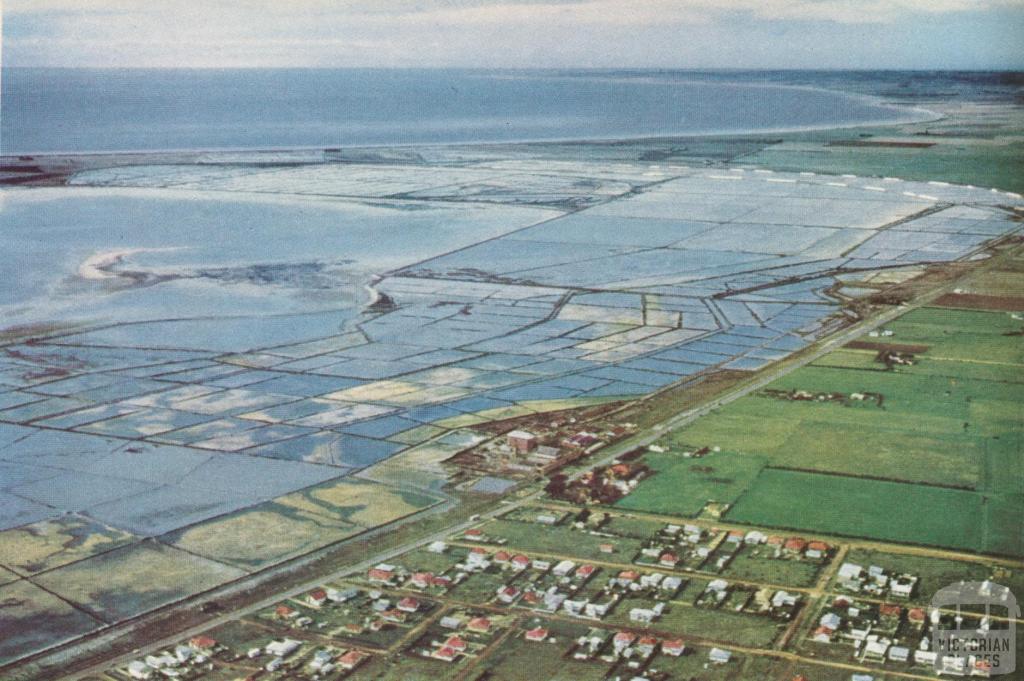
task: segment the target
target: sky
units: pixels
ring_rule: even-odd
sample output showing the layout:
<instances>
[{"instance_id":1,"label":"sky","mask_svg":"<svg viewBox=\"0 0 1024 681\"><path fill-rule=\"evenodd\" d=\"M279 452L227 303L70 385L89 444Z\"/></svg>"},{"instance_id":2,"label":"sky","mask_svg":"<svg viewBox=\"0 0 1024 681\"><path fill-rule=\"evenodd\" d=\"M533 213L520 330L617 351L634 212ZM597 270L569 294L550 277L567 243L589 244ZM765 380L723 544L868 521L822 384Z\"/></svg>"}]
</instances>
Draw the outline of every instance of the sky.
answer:
<instances>
[{"instance_id":1,"label":"sky","mask_svg":"<svg viewBox=\"0 0 1024 681\"><path fill-rule=\"evenodd\" d=\"M2 59L5 66L162 67L554 67L767 68L1024 69L1024 0L2 0Z\"/></svg>"}]
</instances>

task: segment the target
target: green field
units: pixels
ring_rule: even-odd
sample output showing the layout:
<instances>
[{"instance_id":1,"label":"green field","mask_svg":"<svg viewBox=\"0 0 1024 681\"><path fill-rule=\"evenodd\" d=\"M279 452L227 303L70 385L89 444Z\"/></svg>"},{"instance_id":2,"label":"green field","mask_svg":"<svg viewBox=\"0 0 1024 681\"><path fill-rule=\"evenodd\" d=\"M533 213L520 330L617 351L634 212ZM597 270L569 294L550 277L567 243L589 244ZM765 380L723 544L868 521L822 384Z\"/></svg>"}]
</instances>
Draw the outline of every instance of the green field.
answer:
<instances>
[{"instance_id":1,"label":"green field","mask_svg":"<svg viewBox=\"0 0 1024 681\"><path fill-rule=\"evenodd\" d=\"M1024 344L1019 336L1005 334L1019 330L1022 322L1003 312L921 307L886 326L894 332L885 342L928 346L913 365L886 370L871 350L840 349L773 382L768 389L787 392L881 394L882 401L789 400L761 391L738 400L661 440L670 453L646 456L657 473L619 503L619 507L691 516L709 499L736 503L726 517L740 522L1010 555L1024 555L1024 537L1020 519L1024 513L1024 433L1021 427L1024 398ZM678 458L679 451L716 446L725 452L696 461ZM709 461L712 472L699 467Z\"/></svg>"},{"instance_id":2,"label":"green field","mask_svg":"<svg viewBox=\"0 0 1024 681\"><path fill-rule=\"evenodd\" d=\"M769 647L782 629L782 625L768 617L744 613L738 613L726 608L716 609L700 608L675 600L651 628L660 631L669 631L687 636L699 637L722 643L756 647ZM631 608L645 607L646 599L626 597L620 602L607 620L611 625L632 626L628 614Z\"/></svg>"},{"instance_id":3,"label":"green field","mask_svg":"<svg viewBox=\"0 0 1024 681\"><path fill-rule=\"evenodd\" d=\"M784 135L781 139L802 143L773 145L743 157L743 162L761 165L777 170L810 171L833 174L848 173L864 176L897 176L905 179L925 181L937 180L1024 192L1024 181L1020 172L1021 142L1012 135L1016 130L1016 118L1004 122L1002 129L1007 138L996 141L991 138L992 131L987 129L978 135L972 127L970 113L963 117L952 116L943 121L891 127L861 129L857 137L876 136L881 139L900 139L925 130L936 132L946 130L956 137L946 140L938 136L925 138L936 145L927 148L857 147L827 146L829 141L854 137L849 130L814 131Z\"/></svg>"},{"instance_id":4,"label":"green field","mask_svg":"<svg viewBox=\"0 0 1024 681\"><path fill-rule=\"evenodd\" d=\"M482 528L489 537L507 539L507 550L517 549L528 554L532 551L558 556L568 554L580 559L600 560L608 557L599 549L602 544L609 543L614 545L616 553L624 555L633 555L640 550L642 543L639 539L624 537L612 538L594 535L565 526L542 526L532 523L524 523L497 519L485 524Z\"/></svg>"},{"instance_id":5,"label":"green field","mask_svg":"<svg viewBox=\"0 0 1024 681\"><path fill-rule=\"evenodd\" d=\"M901 543L932 545L964 550L1023 555L1024 551L1020 536L1019 519L1024 513L1024 498L994 498L970 491L878 480L765 468L750 488L727 514L728 520L774 527L885 540ZM986 508L994 503L1000 506L1002 523L989 522ZM1011 511L1018 513L1016 522L1006 522Z\"/></svg>"},{"instance_id":6,"label":"green field","mask_svg":"<svg viewBox=\"0 0 1024 681\"><path fill-rule=\"evenodd\" d=\"M718 453L700 459L686 458L674 453L649 453L644 460L656 473L633 492L615 504L619 508L659 513L697 516L708 501L732 503L754 479L763 465L763 461L757 457Z\"/></svg>"}]
</instances>

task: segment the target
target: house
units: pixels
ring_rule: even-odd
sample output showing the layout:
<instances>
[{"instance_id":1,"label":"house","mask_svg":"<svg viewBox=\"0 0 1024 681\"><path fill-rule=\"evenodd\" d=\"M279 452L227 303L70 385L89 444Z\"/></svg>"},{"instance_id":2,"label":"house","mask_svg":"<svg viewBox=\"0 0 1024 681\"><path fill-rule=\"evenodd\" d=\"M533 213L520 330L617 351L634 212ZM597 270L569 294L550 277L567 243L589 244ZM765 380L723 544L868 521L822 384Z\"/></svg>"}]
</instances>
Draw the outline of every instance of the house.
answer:
<instances>
[{"instance_id":1,"label":"house","mask_svg":"<svg viewBox=\"0 0 1024 681\"><path fill-rule=\"evenodd\" d=\"M447 589L453 584L453 580L448 577L444 576L434 576L431 580L430 585L434 587L438 587L443 589ZM462 576L465 577L464 573Z\"/></svg>"},{"instance_id":2,"label":"house","mask_svg":"<svg viewBox=\"0 0 1024 681\"><path fill-rule=\"evenodd\" d=\"M537 627L529 630L525 634L525 639L529 641L538 642L542 642L548 638L548 630L541 627Z\"/></svg>"},{"instance_id":3,"label":"house","mask_svg":"<svg viewBox=\"0 0 1024 681\"><path fill-rule=\"evenodd\" d=\"M624 650L631 645L636 638L634 634L627 632L617 632L613 639L613 648L616 654L620 654Z\"/></svg>"},{"instance_id":4,"label":"house","mask_svg":"<svg viewBox=\"0 0 1024 681\"><path fill-rule=\"evenodd\" d=\"M924 625L927 616L925 610L921 608L913 608L907 611L907 620L916 627L921 627Z\"/></svg>"},{"instance_id":5,"label":"house","mask_svg":"<svg viewBox=\"0 0 1024 681\"><path fill-rule=\"evenodd\" d=\"M381 613L382 619L386 622L397 624L401 624L407 621L407 614L397 609L390 609Z\"/></svg>"},{"instance_id":6,"label":"house","mask_svg":"<svg viewBox=\"0 0 1024 681\"><path fill-rule=\"evenodd\" d=\"M446 662L453 662L459 653L450 647L443 646L432 652L431 657Z\"/></svg>"},{"instance_id":7,"label":"house","mask_svg":"<svg viewBox=\"0 0 1024 681\"><path fill-rule=\"evenodd\" d=\"M149 679L152 674L152 668L141 661L136 660L129 663L127 669L129 676L136 679Z\"/></svg>"},{"instance_id":8,"label":"house","mask_svg":"<svg viewBox=\"0 0 1024 681\"><path fill-rule=\"evenodd\" d=\"M662 641L661 646L662 653L669 656L678 657L682 655L685 651L685 645L681 639L674 639Z\"/></svg>"},{"instance_id":9,"label":"house","mask_svg":"<svg viewBox=\"0 0 1024 681\"><path fill-rule=\"evenodd\" d=\"M727 590L729 586L728 582L722 579L715 579L708 583L705 591L712 592L723 592Z\"/></svg>"},{"instance_id":10,"label":"house","mask_svg":"<svg viewBox=\"0 0 1024 681\"><path fill-rule=\"evenodd\" d=\"M624 570L619 572L618 577L614 580L616 584L623 587L627 587L640 578L640 574L636 571L632 570Z\"/></svg>"},{"instance_id":11,"label":"house","mask_svg":"<svg viewBox=\"0 0 1024 681\"><path fill-rule=\"evenodd\" d=\"M306 597L305 602L308 606L319 609L327 600L327 591L319 588L309 592Z\"/></svg>"},{"instance_id":12,"label":"house","mask_svg":"<svg viewBox=\"0 0 1024 681\"><path fill-rule=\"evenodd\" d=\"M891 644L888 639L880 638L873 640L867 640L864 647L863 653L864 659L872 659L878 661L884 660Z\"/></svg>"},{"instance_id":13,"label":"house","mask_svg":"<svg viewBox=\"0 0 1024 681\"><path fill-rule=\"evenodd\" d=\"M380 564L368 570L367 579L372 583L391 584L396 576L396 570L393 566L385 564Z\"/></svg>"},{"instance_id":14,"label":"house","mask_svg":"<svg viewBox=\"0 0 1024 681\"><path fill-rule=\"evenodd\" d=\"M530 558L522 554L516 554L510 561L513 568L517 570L523 570L529 568L531 564Z\"/></svg>"},{"instance_id":15,"label":"house","mask_svg":"<svg viewBox=\"0 0 1024 681\"><path fill-rule=\"evenodd\" d=\"M529 590L524 592L522 600L528 605L534 606L540 604L543 599L542 595L536 591L532 590Z\"/></svg>"},{"instance_id":16,"label":"house","mask_svg":"<svg viewBox=\"0 0 1024 681\"><path fill-rule=\"evenodd\" d=\"M538 444L537 438L534 434L521 430L513 430L506 435L507 444L514 450L522 455L530 452L537 448Z\"/></svg>"},{"instance_id":17,"label":"house","mask_svg":"<svg viewBox=\"0 0 1024 681\"><path fill-rule=\"evenodd\" d=\"M412 574L408 581L408 585L421 589L425 589L432 585L434 576L431 572L419 572Z\"/></svg>"},{"instance_id":18,"label":"house","mask_svg":"<svg viewBox=\"0 0 1024 681\"><path fill-rule=\"evenodd\" d=\"M532 565L533 569L541 572L545 572L551 569L551 565L549 561L539 560L533 560Z\"/></svg>"},{"instance_id":19,"label":"house","mask_svg":"<svg viewBox=\"0 0 1024 681\"><path fill-rule=\"evenodd\" d=\"M834 631L838 630L840 628L842 621L838 614L830 613L823 614L819 620L819 625L826 627Z\"/></svg>"},{"instance_id":20,"label":"house","mask_svg":"<svg viewBox=\"0 0 1024 681\"><path fill-rule=\"evenodd\" d=\"M756 530L752 530L747 533L744 538L744 543L748 545L757 545L766 542L767 536L763 533Z\"/></svg>"},{"instance_id":21,"label":"house","mask_svg":"<svg viewBox=\"0 0 1024 681\"><path fill-rule=\"evenodd\" d=\"M827 554L830 547L826 543L818 541L810 541L808 544L804 554L807 558L817 560L823 559Z\"/></svg>"},{"instance_id":22,"label":"house","mask_svg":"<svg viewBox=\"0 0 1024 681\"><path fill-rule=\"evenodd\" d=\"M494 554L493 559L494 562L499 565L506 565L510 562L511 558L511 554L504 550L500 550Z\"/></svg>"},{"instance_id":23,"label":"house","mask_svg":"<svg viewBox=\"0 0 1024 681\"><path fill-rule=\"evenodd\" d=\"M194 650L202 652L209 652L217 646L217 641L209 636L199 635L190 639L189 644Z\"/></svg>"},{"instance_id":24,"label":"house","mask_svg":"<svg viewBox=\"0 0 1024 681\"><path fill-rule=\"evenodd\" d=\"M278 605L275 610L275 616L280 619L292 619L298 616L298 611L286 605Z\"/></svg>"},{"instance_id":25,"label":"house","mask_svg":"<svg viewBox=\"0 0 1024 681\"><path fill-rule=\"evenodd\" d=\"M337 661L340 666L346 670L353 670L369 658L369 654L363 652L358 650L350 650L339 658Z\"/></svg>"},{"instance_id":26,"label":"house","mask_svg":"<svg viewBox=\"0 0 1024 681\"><path fill-rule=\"evenodd\" d=\"M488 618L482 617L473 617L466 626L468 630L479 633L488 633L491 627L491 622Z\"/></svg>"},{"instance_id":27,"label":"house","mask_svg":"<svg viewBox=\"0 0 1024 681\"><path fill-rule=\"evenodd\" d=\"M581 616L587 603L585 600L576 600L564 599L561 603L563 610L568 614L574 616Z\"/></svg>"},{"instance_id":28,"label":"house","mask_svg":"<svg viewBox=\"0 0 1024 681\"><path fill-rule=\"evenodd\" d=\"M452 636L447 639L443 645L444 647L448 647L458 652L465 652L468 647L468 643L463 639L457 636Z\"/></svg>"},{"instance_id":29,"label":"house","mask_svg":"<svg viewBox=\"0 0 1024 681\"><path fill-rule=\"evenodd\" d=\"M901 575L892 579L889 586L892 596L902 598L910 598L917 583L917 578L909 575Z\"/></svg>"},{"instance_id":30,"label":"house","mask_svg":"<svg viewBox=\"0 0 1024 681\"><path fill-rule=\"evenodd\" d=\"M354 588L349 588L341 590L329 587L326 590L328 600L334 603L343 603L359 595L358 589Z\"/></svg>"},{"instance_id":31,"label":"house","mask_svg":"<svg viewBox=\"0 0 1024 681\"><path fill-rule=\"evenodd\" d=\"M881 617L889 619L898 619L902 613L902 607L898 605L889 603L884 603L879 606L879 613Z\"/></svg>"},{"instance_id":32,"label":"house","mask_svg":"<svg viewBox=\"0 0 1024 681\"><path fill-rule=\"evenodd\" d=\"M593 565L587 564L579 566L575 573L575 577L581 580L587 580L592 576L596 569Z\"/></svg>"},{"instance_id":33,"label":"house","mask_svg":"<svg viewBox=\"0 0 1024 681\"><path fill-rule=\"evenodd\" d=\"M803 553L808 543L803 538L797 537L787 538L783 545L783 551L793 554L798 554Z\"/></svg>"},{"instance_id":34,"label":"house","mask_svg":"<svg viewBox=\"0 0 1024 681\"><path fill-rule=\"evenodd\" d=\"M826 626L821 625L815 629L812 635L812 640L821 643L830 643L834 632L834 630Z\"/></svg>"},{"instance_id":35,"label":"house","mask_svg":"<svg viewBox=\"0 0 1024 681\"><path fill-rule=\"evenodd\" d=\"M653 609L643 608L632 608L629 612L629 617L631 621L646 625L652 623L657 618L658 614Z\"/></svg>"},{"instance_id":36,"label":"house","mask_svg":"<svg viewBox=\"0 0 1024 681\"><path fill-rule=\"evenodd\" d=\"M914 662L921 665L934 666L938 658L937 652L925 650L914 650Z\"/></svg>"},{"instance_id":37,"label":"house","mask_svg":"<svg viewBox=\"0 0 1024 681\"><path fill-rule=\"evenodd\" d=\"M596 619L600 619L604 618L615 603L615 600L604 603L587 603L584 609L584 614L588 617Z\"/></svg>"},{"instance_id":38,"label":"house","mask_svg":"<svg viewBox=\"0 0 1024 681\"><path fill-rule=\"evenodd\" d=\"M846 562L842 564L837 572L837 579L841 582L849 584L860 580L863 572L863 567L849 562Z\"/></svg>"},{"instance_id":39,"label":"house","mask_svg":"<svg viewBox=\"0 0 1024 681\"><path fill-rule=\"evenodd\" d=\"M779 590L773 596L771 602L772 608L782 608L795 606L797 601L797 597L785 591Z\"/></svg>"},{"instance_id":40,"label":"house","mask_svg":"<svg viewBox=\"0 0 1024 681\"><path fill-rule=\"evenodd\" d=\"M512 586L504 586L498 589L497 595L500 602L507 604L512 604L520 596L521 592L517 587Z\"/></svg>"},{"instance_id":41,"label":"house","mask_svg":"<svg viewBox=\"0 0 1024 681\"><path fill-rule=\"evenodd\" d=\"M666 552L661 555L659 559L659 564L664 567L670 568L674 568L679 561L679 557L675 554L670 552Z\"/></svg>"},{"instance_id":42,"label":"house","mask_svg":"<svg viewBox=\"0 0 1024 681\"><path fill-rule=\"evenodd\" d=\"M670 594L674 594L682 585L682 579L678 577L668 576L663 579L660 584L660 589L669 593Z\"/></svg>"},{"instance_id":43,"label":"house","mask_svg":"<svg viewBox=\"0 0 1024 681\"><path fill-rule=\"evenodd\" d=\"M658 643L657 639L651 636L641 636L635 645L635 648L645 659L650 657L653 653Z\"/></svg>"},{"instance_id":44,"label":"house","mask_svg":"<svg viewBox=\"0 0 1024 681\"><path fill-rule=\"evenodd\" d=\"M564 577L570 574L575 569L576 565L574 562L567 560L563 560L556 565L552 571L555 576Z\"/></svg>"},{"instance_id":45,"label":"house","mask_svg":"<svg viewBox=\"0 0 1024 681\"><path fill-rule=\"evenodd\" d=\"M427 550L432 553L439 554L443 554L447 549L447 543L438 540L433 542L428 546Z\"/></svg>"},{"instance_id":46,"label":"house","mask_svg":"<svg viewBox=\"0 0 1024 681\"><path fill-rule=\"evenodd\" d=\"M558 610L566 599L566 595L560 593L556 591L547 591L544 596L544 607L549 611L554 612Z\"/></svg>"},{"instance_id":47,"label":"house","mask_svg":"<svg viewBox=\"0 0 1024 681\"><path fill-rule=\"evenodd\" d=\"M463 624L463 620L461 618L454 616L444 616L439 621L439 625L443 628L457 630L461 628Z\"/></svg>"},{"instance_id":48,"label":"house","mask_svg":"<svg viewBox=\"0 0 1024 681\"><path fill-rule=\"evenodd\" d=\"M641 588L656 588L665 577L662 573L652 573L643 575L640 577L639 584Z\"/></svg>"},{"instance_id":49,"label":"house","mask_svg":"<svg viewBox=\"0 0 1024 681\"><path fill-rule=\"evenodd\" d=\"M314 655L309 665L313 670L323 672L325 667L329 665L332 670L333 666L331 663L333 656L328 650L319 650Z\"/></svg>"},{"instance_id":50,"label":"house","mask_svg":"<svg viewBox=\"0 0 1024 681\"><path fill-rule=\"evenodd\" d=\"M173 652L175 657L179 663L184 663L192 658L194 651L191 647L183 645L177 645Z\"/></svg>"},{"instance_id":51,"label":"house","mask_svg":"<svg viewBox=\"0 0 1024 681\"><path fill-rule=\"evenodd\" d=\"M397 604L397 609L403 612L410 613L414 613L419 609L420 605L419 601L417 599L410 597L404 597Z\"/></svg>"},{"instance_id":52,"label":"house","mask_svg":"<svg viewBox=\"0 0 1024 681\"><path fill-rule=\"evenodd\" d=\"M714 664L724 664L729 662L732 655L730 651L725 650L718 648L712 648L709 654L709 660Z\"/></svg>"},{"instance_id":53,"label":"house","mask_svg":"<svg viewBox=\"0 0 1024 681\"><path fill-rule=\"evenodd\" d=\"M615 549L614 544L604 543L599 545L599 550L601 553L610 554L614 553Z\"/></svg>"},{"instance_id":54,"label":"house","mask_svg":"<svg viewBox=\"0 0 1024 681\"><path fill-rule=\"evenodd\" d=\"M485 569L490 563L487 552L484 549L476 547L471 549L467 557L466 565L472 568L481 569Z\"/></svg>"},{"instance_id":55,"label":"house","mask_svg":"<svg viewBox=\"0 0 1024 681\"><path fill-rule=\"evenodd\" d=\"M891 661L898 662L905 662L909 661L910 651L908 648L901 646L892 646L888 652L888 656Z\"/></svg>"},{"instance_id":56,"label":"house","mask_svg":"<svg viewBox=\"0 0 1024 681\"><path fill-rule=\"evenodd\" d=\"M266 653L277 657L284 658L294 653L301 645L301 641L286 638L280 641L273 641L267 644L264 649Z\"/></svg>"},{"instance_id":57,"label":"house","mask_svg":"<svg viewBox=\"0 0 1024 681\"><path fill-rule=\"evenodd\" d=\"M543 525L552 526L556 525L558 522L558 518L552 515L548 514L540 514L535 517L536 522Z\"/></svg>"},{"instance_id":58,"label":"house","mask_svg":"<svg viewBox=\"0 0 1024 681\"><path fill-rule=\"evenodd\" d=\"M852 674L851 677L851 681L874 681L874 676L867 674Z\"/></svg>"}]
</instances>

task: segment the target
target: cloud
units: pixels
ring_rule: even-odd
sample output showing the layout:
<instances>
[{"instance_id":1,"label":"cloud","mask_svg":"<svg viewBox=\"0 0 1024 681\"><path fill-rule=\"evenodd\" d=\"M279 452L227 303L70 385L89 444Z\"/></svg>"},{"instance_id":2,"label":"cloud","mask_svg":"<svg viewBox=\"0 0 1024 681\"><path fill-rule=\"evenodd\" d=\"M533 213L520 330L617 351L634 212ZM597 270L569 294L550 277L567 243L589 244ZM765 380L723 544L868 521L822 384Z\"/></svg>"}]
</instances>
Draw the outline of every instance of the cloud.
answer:
<instances>
[{"instance_id":1,"label":"cloud","mask_svg":"<svg viewBox=\"0 0 1024 681\"><path fill-rule=\"evenodd\" d=\"M4 53L7 64L193 66L505 65L509 66L624 65L766 66L760 55L771 54L776 65L824 65L808 56L829 51L829 40L878 46L874 31L891 28L911 37L926 50L928 42L919 35L922 26L1015 11L1019 27L1024 0L346 0L4 0ZM783 32L788 43L770 44ZM975 50L981 53L992 47L985 41ZM854 67L864 58L850 55Z\"/></svg>"}]
</instances>

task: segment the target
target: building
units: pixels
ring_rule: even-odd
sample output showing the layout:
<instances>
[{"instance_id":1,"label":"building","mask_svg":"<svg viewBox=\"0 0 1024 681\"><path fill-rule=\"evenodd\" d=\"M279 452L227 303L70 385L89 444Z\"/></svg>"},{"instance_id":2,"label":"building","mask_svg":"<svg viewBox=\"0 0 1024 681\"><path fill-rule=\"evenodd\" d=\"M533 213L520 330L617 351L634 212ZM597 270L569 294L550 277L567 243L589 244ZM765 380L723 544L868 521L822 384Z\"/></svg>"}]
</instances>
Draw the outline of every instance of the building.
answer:
<instances>
[{"instance_id":1,"label":"building","mask_svg":"<svg viewBox=\"0 0 1024 681\"><path fill-rule=\"evenodd\" d=\"M278 657L284 658L294 653L301 646L301 642L296 640L286 638L280 641L273 641L265 646L265 653Z\"/></svg>"},{"instance_id":2,"label":"building","mask_svg":"<svg viewBox=\"0 0 1024 681\"><path fill-rule=\"evenodd\" d=\"M732 652L718 648L712 648L709 654L709 660L714 664L726 664L731 660Z\"/></svg>"},{"instance_id":3,"label":"building","mask_svg":"<svg viewBox=\"0 0 1024 681\"><path fill-rule=\"evenodd\" d=\"M548 638L548 629L540 627L528 630L525 634L526 640L536 642L542 642Z\"/></svg>"},{"instance_id":4,"label":"building","mask_svg":"<svg viewBox=\"0 0 1024 681\"><path fill-rule=\"evenodd\" d=\"M398 610L409 613L413 613L419 610L420 604L417 599L410 597L405 597L400 600L396 606Z\"/></svg>"},{"instance_id":5,"label":"building","mask_svg":"<svg viewBox=\"0 0 1024 681\"><path fill-rule=\"evenodd\" d=\"M530 432L519 430L513 430L507 434L507 444L520 454L526 454L537 448L538 444L537 437Z\"/></svg>"},{"instance_id":6,"label":"building","mask_svg":"<svg viewBox=\"0 0 1024 681\"><path fill-rule=\"evenodd\" d=\"M308 593L305 601L308 606L319 609L328 599L326 590L318 588Z\"/></svg>"},{"instance_id":7,"label":"building","mask_svg":"<svg viewBox=\"0 0 1024 681\"><path fill-rule=\"evenodd\" d=\"M685 645L681 639L674 639L672 640L666 640L662 642L661 647L662 652L666 655L677 657L681 656L685 651Z\"/></svg>"},{"instance_id":8,"label":"building","mask_svg":"<svg viewBox=\"0 0 1024 681\"><path fill-rule=\"evenodd\" d=\"M553 572L554 576L563 577L567 576L575 569L576 565L574 562L567 560L563 560L554 567Z\"/></svg>"},{"instance_id":9,"label":"building","mask_svg":"<svg viewBox=\"0 0 1024 681\"><path fill-rule=\"evenodd\" d=\"M468 630L479 633L488 633L491 627L491 622L488 618L482 617L473 617L466 626Z\"/></svg>"},{"instance_id":10,"label":"building","mask_svg":"<svg viewBox=\"0 0 1024 681\"><path fill-rule=\"evenodd\" d=\"M396 575L396 567L386 564L380 564L368 570L367 577L370 582L377 583L390 584L394 579Z\"/></svg>"},{"instance_id":11,"label":"building","mask_svg":"<svg viewBox=\"0 0 1024 681\"><path fill-rule=\"evenodd\" d=\"M350 650L338 659L338 663L344 670L353 670L369 658L369 654L363 652L358 650Z\"/></svg>"}]
</instances>

